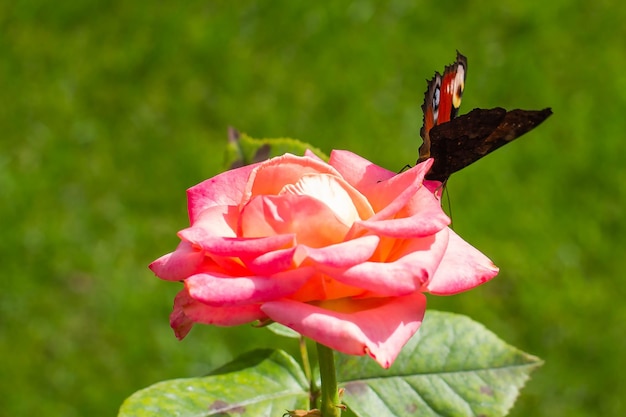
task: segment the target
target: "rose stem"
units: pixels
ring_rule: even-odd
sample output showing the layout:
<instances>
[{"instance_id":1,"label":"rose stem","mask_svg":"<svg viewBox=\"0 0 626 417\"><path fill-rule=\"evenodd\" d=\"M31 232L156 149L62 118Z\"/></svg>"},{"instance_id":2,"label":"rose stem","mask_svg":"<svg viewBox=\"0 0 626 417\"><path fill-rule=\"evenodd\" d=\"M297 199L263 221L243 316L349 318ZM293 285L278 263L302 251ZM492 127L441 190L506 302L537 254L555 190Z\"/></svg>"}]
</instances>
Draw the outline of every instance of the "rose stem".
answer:
<instances>
[{"instance_id":1,"label":"rose stem","mask_svg":"<svg viewBox=\"0 0 626 417\"><path fill-rule=\"evenodd\" d=\"M339 403L339 399L333 350L317 342L318 359L321 379L321 411L322 417L340 417L341 410L337 406Z\"/></svg>"}]
</instances>

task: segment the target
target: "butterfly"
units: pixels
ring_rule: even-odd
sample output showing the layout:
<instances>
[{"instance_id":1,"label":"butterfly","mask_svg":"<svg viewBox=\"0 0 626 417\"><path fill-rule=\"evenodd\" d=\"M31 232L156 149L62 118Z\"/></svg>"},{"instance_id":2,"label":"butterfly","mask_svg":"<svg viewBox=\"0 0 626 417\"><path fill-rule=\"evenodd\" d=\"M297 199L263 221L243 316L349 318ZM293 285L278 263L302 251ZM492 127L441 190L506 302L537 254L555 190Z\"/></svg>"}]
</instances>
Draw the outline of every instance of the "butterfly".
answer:
<instances>
[{"instance_id":1,"label":"butterfly","mask_svg":"<svg viewBox=\"0 0 626 417\"><path fill-rule=\"evenodd\" d=\"M420 131L423 142L419 149L418 163L432 157L434 162L430 170L426 175L426 179L440 181L445 183L451 174L462 169L502 146L512 141L536 127L552 114L551 109L535 110L521 110L517 109L509 111L499 107L491 109L475 109L466 114L457 117L463 94L467 69L467 58L457 51L457 57L454 63L445 67L443 75L436 72L434 77L429 81L422 107L423 113L423 125Z\"/></svg>"}]
</instances>

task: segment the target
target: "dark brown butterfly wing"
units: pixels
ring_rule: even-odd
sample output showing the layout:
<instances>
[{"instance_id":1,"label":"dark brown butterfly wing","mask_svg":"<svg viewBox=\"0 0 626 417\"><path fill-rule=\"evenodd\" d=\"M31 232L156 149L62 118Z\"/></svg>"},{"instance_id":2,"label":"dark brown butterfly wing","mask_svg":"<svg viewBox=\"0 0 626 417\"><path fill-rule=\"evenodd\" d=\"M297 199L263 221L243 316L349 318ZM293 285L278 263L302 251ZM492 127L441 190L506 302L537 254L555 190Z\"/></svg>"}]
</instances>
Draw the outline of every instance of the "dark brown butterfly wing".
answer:
<instances>
[{"instance_id":1,"label":"dark brown butterfly wing","mask_svg":"<svg viewBox=\"0 0 626 417\"><path fill-rule=\"evenodd\" d=\"M425 178L430 180L445 181L449 176L502 146L510 142L536 127L552 114L551 108L534 111L516 109L511 111L507 111L501 107L491 109L475 109L464 115L452 119L448 122L434 126L430 130L430 156L434 158L434 164Z\"/></svg>"}]
</instances>

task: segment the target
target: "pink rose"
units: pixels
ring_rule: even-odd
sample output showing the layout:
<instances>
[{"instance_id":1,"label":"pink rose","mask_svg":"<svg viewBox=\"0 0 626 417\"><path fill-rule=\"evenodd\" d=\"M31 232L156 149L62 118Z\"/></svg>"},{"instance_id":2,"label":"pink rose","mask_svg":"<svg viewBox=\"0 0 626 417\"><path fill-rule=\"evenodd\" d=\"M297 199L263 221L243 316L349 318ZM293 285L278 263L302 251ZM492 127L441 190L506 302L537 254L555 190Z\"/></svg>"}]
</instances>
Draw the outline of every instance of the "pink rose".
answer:
<instances>
[{"instance_id":1,"label":"pink rose","mask_svg":"<svg viewBox=\"0 0 626 417\"><path fill-rule=\"evenodd\" d=\"M496 275L498 270L491 261L448 228L449 221L433 192L440 184L423 180L432 163L431 159L397 175L347 151L334 151L328 164L311 154L301 157L288 154L257 164L230 170L188 189L188 208L191 226L177 233L182 241L175 251L156 260L149 267L164 280L184 281L185 287L176 297L170 321L178 339L185 337L194 323L232 326L269 318L335 350L354 355L368 354L384 367L390 366L406 342L419 329L425 310L425 292L442 295L456 294L482 284Z\"/></svg>"}]
</instances>

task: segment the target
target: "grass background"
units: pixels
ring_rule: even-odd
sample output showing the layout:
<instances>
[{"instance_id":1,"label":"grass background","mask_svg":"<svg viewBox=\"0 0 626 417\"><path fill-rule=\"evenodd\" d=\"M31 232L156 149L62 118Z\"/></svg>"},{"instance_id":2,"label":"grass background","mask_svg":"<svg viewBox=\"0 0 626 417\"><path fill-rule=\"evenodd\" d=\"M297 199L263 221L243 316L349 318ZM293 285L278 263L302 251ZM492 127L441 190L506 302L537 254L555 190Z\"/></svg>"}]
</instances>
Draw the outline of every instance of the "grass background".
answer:
<instances>
[{"instance_id":1,"label":"grass background","mask_svg":"<svg viewBox=\"0 0 626 417\"><path fill-rule=\"evenodd\" d=\"M333 148L350 149L393 171L416 159L425 79L454 59L456 48L469 57L469 68L462 114L475 107L553 108L554 115L534 132L453 176L449 185L456 231L492 258L501 269L500 277L475 291L449 298L429 297L430 307L464 313L483 323L508 342L547 360L523 392L511 416L626 416L626 309L624 284L626 173L625 155L626 65L626 5L605 1L359 1L315 2L189 1L181 4L134 1L30 1L0 2L0 218L2 222L0 316L0 416L111 416L131 392L163 379L199 375L256 346L279 346L264 330L197 328L181 343L174 338L166 322L177 286L156 279L145 266L152 260L176 247L175 232L187 225L184 189L220 171L228 124L256 137L290 136L307 141L327 152Z\"/></svg>"}]
</instances>

